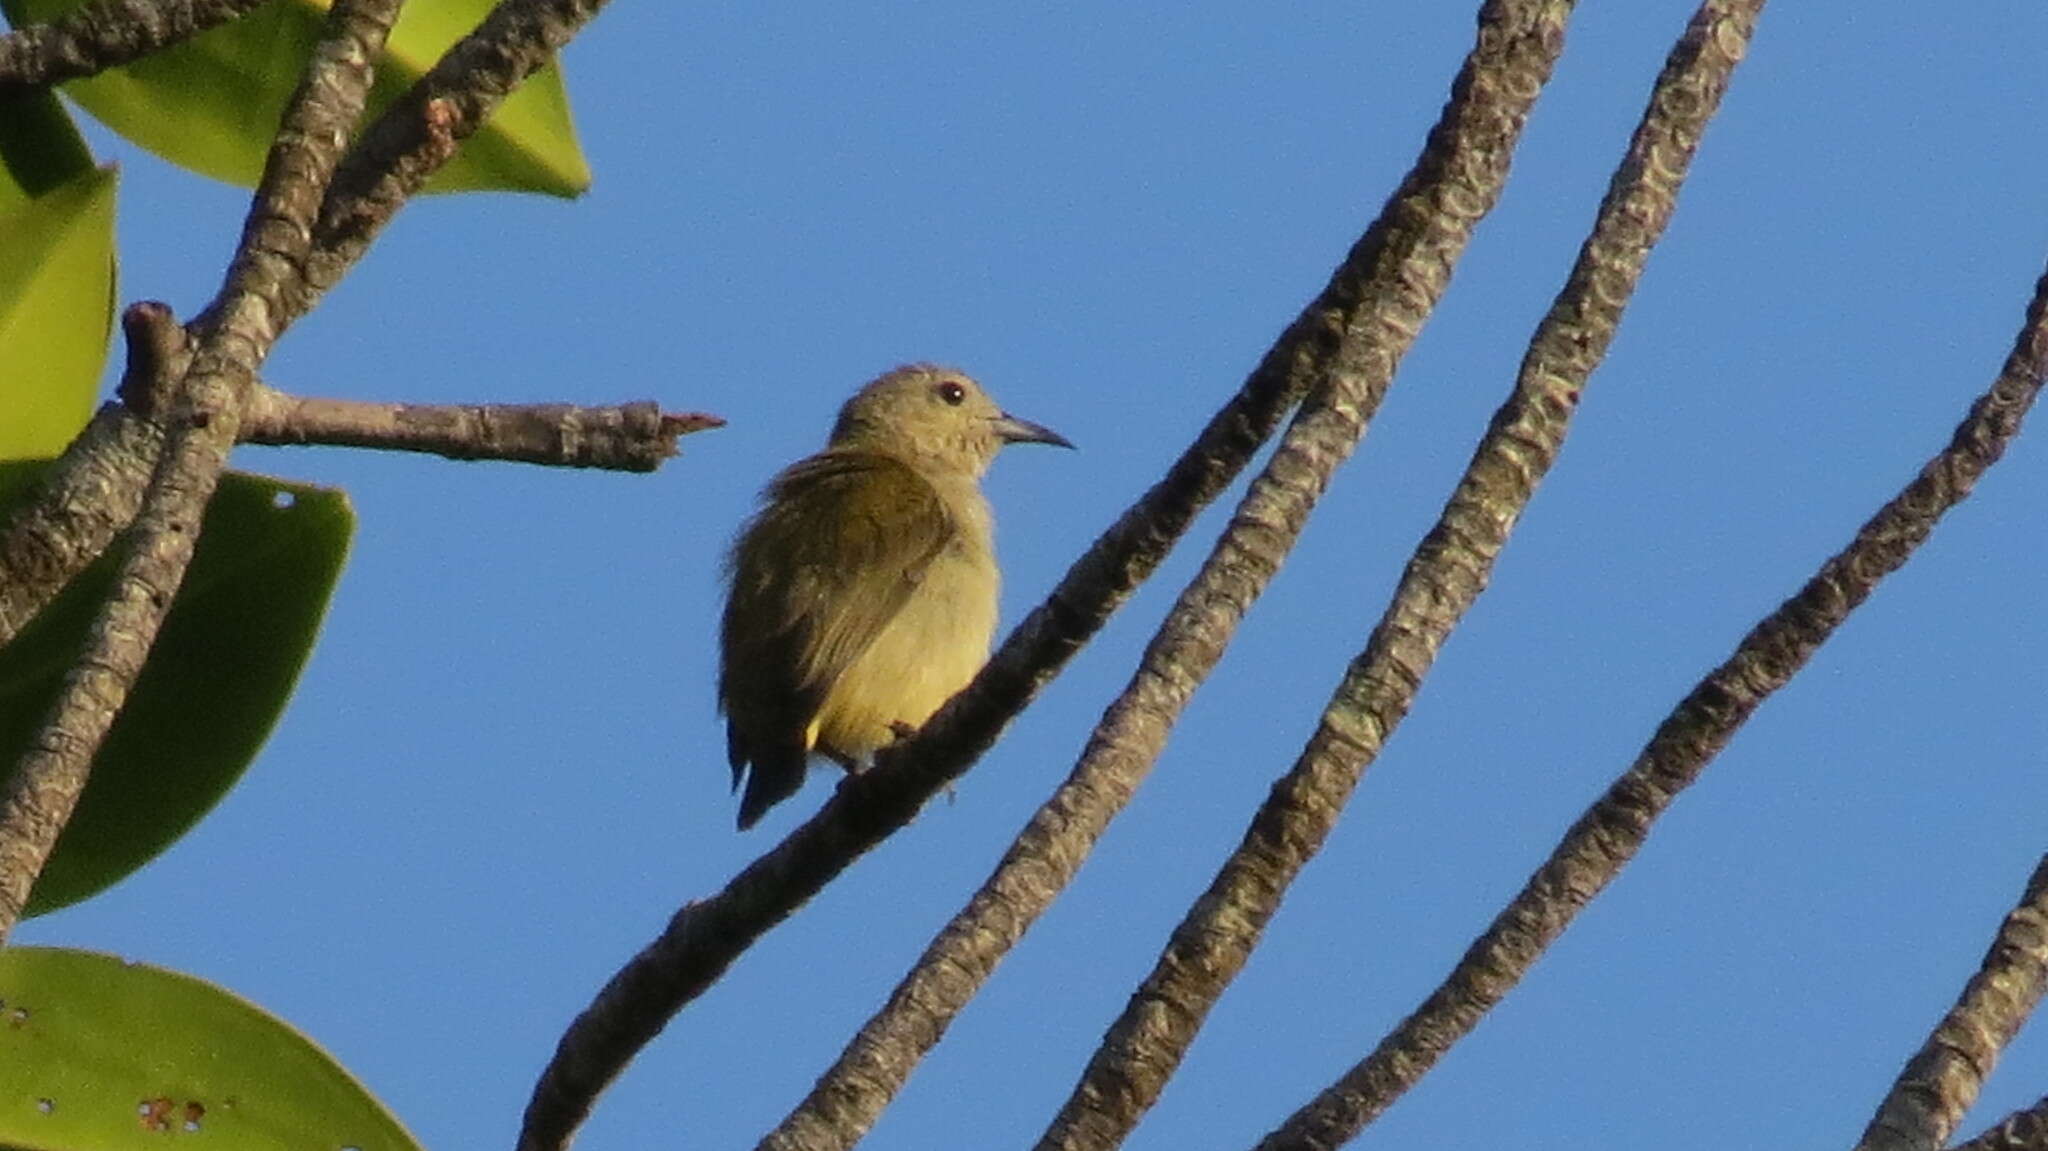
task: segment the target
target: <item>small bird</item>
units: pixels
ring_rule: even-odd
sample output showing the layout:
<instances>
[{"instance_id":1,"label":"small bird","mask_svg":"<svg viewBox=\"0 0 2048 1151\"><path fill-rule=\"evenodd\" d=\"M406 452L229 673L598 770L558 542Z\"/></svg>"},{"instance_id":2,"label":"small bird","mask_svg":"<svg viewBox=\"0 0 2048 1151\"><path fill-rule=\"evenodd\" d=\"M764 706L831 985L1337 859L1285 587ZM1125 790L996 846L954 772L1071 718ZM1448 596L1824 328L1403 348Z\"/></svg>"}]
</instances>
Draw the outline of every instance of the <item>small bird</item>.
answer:
<instances>
[{"instance_id":1,"label":"small bird","mask_svg":"<svg viewBox=\"0 0 2048 1151\"><path fill-rule=\"evenodd\" d=\"M1049 428L1005 414L971 377L950 368L920 363L894 369L864 386L842 407L826 449L779 472L764 491L762 507L740 532L727 560L728 598L722 623L719 703L726 720L734 790L746 782L737 820L742 831L800 788L810 756L823 755L851 772L864 769L877 751L914 729L971 680L987 660L996 622L999 584L991 511L978 483L1001 446L1018 442L1074 446Z\"/></svg>"}]
</instances>

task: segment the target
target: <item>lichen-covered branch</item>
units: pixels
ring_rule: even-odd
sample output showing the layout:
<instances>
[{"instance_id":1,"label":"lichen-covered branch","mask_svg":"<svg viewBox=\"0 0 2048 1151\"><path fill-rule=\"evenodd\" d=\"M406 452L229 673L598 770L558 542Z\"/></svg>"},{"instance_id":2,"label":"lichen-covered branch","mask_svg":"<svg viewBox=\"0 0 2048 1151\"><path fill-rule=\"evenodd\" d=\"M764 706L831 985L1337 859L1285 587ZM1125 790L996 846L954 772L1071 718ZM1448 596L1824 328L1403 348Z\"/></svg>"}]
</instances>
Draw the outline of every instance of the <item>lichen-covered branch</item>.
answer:
<instances>
[{"instance_id":1,"label":"lichen-covered branch","mask_svg":"<svg viewBox=\"0 0 2048 1151\"><path fill-rule=\"evenodd\" d=\"M1956 1003L1901 1072L1858 1144L1858 1151L1915 1151L1943 1146L1974 1101L2001 1054L2040 1001L2048 978L2048 855L2036 867L2016 908L2007 916L1979 968Z\"/></svg>"},{"instance_id":2,"label":"lichen-covered branch","mask_svg":"<svg viewBox=\"0 0 2048 1151\"><path fill-rule=\"evenodd\" d=\"M683 434L723 426L722 418L702 413L666 413L652 400L611 407L589 407L566 404L408 404L294 396L259 384L251 397L240 429L241 442L268 445L330 445L430 453L457 460L504 460L548 465L648 472L677 453L676 440Z\"/></svg>"},{"instance_id":3,"label":"lichen-covered branch","mask_svg":"<svg viewBox=\"0 0 2048 1151\"><path fill-rule=\"evenodd\" d=\"M2039 280L2014 347L1992 387L1977 399L1947 445L1790 599L1755 627L1726 661L1698 684L1662 723L1635 762L1574 825L1523 888L1468 950L1442 984L1366 1057L1260 1142L1260 1151L1329 1151L1345 1142L1417 1080L1523 977L1532 964L1640 849L1654 823L1770 694L1786 684L1886 575L1900 567L1928 537L1941 516L1967 496L1980 476L2001 457L2048 376L2048 274Z\"/></svg>"},{"instance_id":4,"label":"lichen-covered branch","mask_svg":"<svg viewBox=\"0 0 2048 1151\"><path fill-rule=\"evenodd\" d=\"M373 64L402 0L338 0L282 120L225 281L168 414L165 443L129 534L111 590L89 630L85 650L68 671L57 701L0 794L0 942L17 922L36 877L83 790L92 759L134 684L190 562L204 510L235 440L242 406L264 357L286 324L279 306L288 284L299 277L310 244L312 219L369 89Z\"/></svg>"},{"instance_id":5,"label":"lichen-covered branch","mask_svg":"<svg viewBox=\"0 0 2048 1151\"><path fill-rule=\"evenodd\" d=\"M1560 450L1583 387L1604 356L1653 247L1670 219L1695 149L1746 47L1761 0L1711 0L1699 9L1670 55L1566 284L1532 338L1510 396L1498 411L1434 527L1418 547L1364 651L1352 662L1303 753L1256 813L1241 843L1173 933L1160 958L1113 1025L1038 1146L1045 1151L1117 1147L1157 1099L1220 996L1241 970L1293 880L1326 839L1361 778L1410 707L1444 640L1484 589L1508 535Z\"/></svg>"},{"instance_id":6,"label":"lichen-covered branch","mask_svg":"<svg viewBox=\"0 0 2048 1151\"><path fill-rule=\"evenodd\" d=\"M0 36L0 100L14 93L83 77L126 64L233 19L261 5L267 0L94 0L44 23L31 24Z\"/></svg>"}]
</instances>

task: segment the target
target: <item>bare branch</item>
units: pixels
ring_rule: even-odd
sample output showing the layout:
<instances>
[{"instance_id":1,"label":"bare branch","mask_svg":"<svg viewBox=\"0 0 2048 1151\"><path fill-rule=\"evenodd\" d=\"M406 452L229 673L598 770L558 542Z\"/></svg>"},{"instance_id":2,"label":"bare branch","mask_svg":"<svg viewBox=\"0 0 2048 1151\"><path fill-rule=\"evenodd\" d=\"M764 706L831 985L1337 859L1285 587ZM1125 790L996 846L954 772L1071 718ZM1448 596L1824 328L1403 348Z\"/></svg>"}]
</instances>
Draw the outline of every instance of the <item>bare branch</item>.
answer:
<instances>
[{"instance_id":1,"label":"bare branch","mask_svg":"<svg viewBox=\"0 0 2048 1151\"><path fill-rule=\"evenodd\" d=\"M0 795L0 943L16 924L36 878L82 791L94 756L126 699L190 563L201 519L236 436L241 408L266 353L286 325L279 305L287 285L298 278L310 243L312 218L369 88L373 64L402 0L338 0L283 118L227 277L177 396L161 456L142 498L112 589L89 630L85 650L67 673L57 701Z\"/></svg>"},{"instance_id":2,"label":"bare branch","mask_svg":"<svg viewBox=\"0 0 2048 1151\"><path fill-rule=\"evenodd\" d=\"M102 407L60 460L52 464L0 529L0 645L6 644L30 621L133 520L152 470L163 449L163 428L112 403Z\"/></svg>"},{"instance_id":3,"label":"bare branch","mask_svg":"<svg viewBox=\"0 0 2048 1151\"><path fill-rule=\"evenodd\" d=\"M1950 1151L2048 1151L2048 1096L2033 1106L2013 1113L1976 1137L1952 1147Z\"/></svg>"},{"instance_id":4,"label":"bare branch","mask_svg":"<svg viewBox=\"0 0 2048 1151\"><path fill-rule=\"evenodd\" d=\"M298 261L321 290L331 287L364 250L375 230L456 151L456 146L523 77L541 65L602 6L602 0L507 0L372 126L329 183L323 222L315 226L313 251ZM0 644L10 638L134 517L147 476L160 451L161 431L129 411L109 406L99 416L44 479L38 495L0 526ZM280 328L307 310L318 296L295 275L273 317ZM194 327L211 328L217 322L211 308Z\"/></svg>"},{"instance_id":5,"label":"bare branch","mask_svg":"<svg viewBox=\"0 0 2048 1151\"><path fill-rule=\"evenodd\" d=\"M2005 919L1983 961L1958 1000L1901 1073L1860 1140L1857 1151L1919 1151L1944 1145L1974 1101L2002 1052L2040 1001L2048 978L2048 854L2035 869L2017 906Z\"/></svg>"},{"instance_id":6,"label":"bare branch","mask_svg":"<svg viewBox=\"0 0 2048 1151\"><path fill-rule=\"evenodd\" d=\"M290 300L291 315L301 315L358 260L380 230L528 75L551 62L555 53L604 7L606 0L502 0L472 33L451 47L439 61L365 130L359 144L339 169L321 212L305 283Z\"/></svg>"},{"instance_id":7,"label":"bare branch","mask_svg":"<svg viewBox=\"0 0 2048 1151\"><path fill-rule=\"evenodd\" d=\"M1370 1054L1258 1144L1261 1151L1327 1151L1344 1143L1417 1080L1501 998L1641 847L1656 819L1699 774L1761 703L1795 674L1887 574L1899 568L1928 537L1941 516L1967 496L1980 476L2003 454L2048 375L2048 274L2038 282L2013 350L1992 387L1977 399L1951 440L1904 489L1865 523L1849 546L1825 562L1801 590L1755 627L1725 662L1701 681L1663 722L1636 761L1577 822L1525 886L1469 949L1443 983Z\"/></svg>"},{"instance_id":8,"label":"bare branch","mask_svg":"<svg viewBox=\"0 0 2048 1151\"><path fill-rule=\"evenodd\" d=\"M1363 652L1352 662L1304 751L1255 815L1240 844L1176 929L1153 969L1116 1020L1038 1146L1042 1151L1118 1146L1158 1098L1215 1003L1243 966L1294 879L1324 842L1365 771L1407 713L1444 640L1484 589L1508 535L1560 450L1582 389L1603 358L1653 247L1668 224L1701 134L1716 110L1749 39L1762 0L1712 0L1700 8L1671 53L1564 288L1531 339L1511 395L1499 409L1436 524L1418 547Z\"/></svg>"},{"instance_id":9,"label":"bare branch","mask_svg":"<svg viewBox=\"0 0 2048 1151\"><path fill-rule=\"evenodd\" d=\"M601 1089L683 1004L710 985L740 952L880 839L904 824L935 791L965 771L1013 716L1155 566L1192 518L1241 468L1292 400L1315 383L1328 383L1314 417L1299 418L1282 462L1270 469L1252 516L1298 521L1335 464L1347 454L1399 357L1443 286L1470 229L1497 193L1511 142L1559 47L1562 4L1505 4L1489 19L1512 34L1483 58L1489 69L1469 67L1417 166L1323 291L1277 341L1246 384L1155 488L1123 515L999 650L986 669L911 741L884 754L876 770L849 778L821 812L709 900L684 906L663 934L621 970L565 1035L530 1104L520 1145L527 1150L564 1147ZM1248 554L1254 581L1262 584L1277 559ZM1238 537L1265 530L1255 525L1238 529Z\"/></svg>"},{"instance_id":10,"label":"bare branch","mask_svg":"<svg viewBox=\"0 0 2048 1151\"><path fill-rule=\"evenodd\" d=\"M1570 3L1499 3L1482 9L1479 35L1423 156L1335 279L1358 284L1362 306L1343 317L1345 334L1326 387L1313 392L1265 470L1257 477L1209 559L1169 612L1129 684L1108 708L1070 776L1033 817L989 879L932 942L906 977L799 1106L760 1144L763 1149L802 1151L849 1147L861 1138L952 1020L1065 885L1150 769L1190 697L1219 661L1239 622L1285 558L1335 470L1357 445L1408 348L1440 296L1473 228L1497 200L1520 129L1561 52Z\"/></svg>"},{"instance_id":11,"label":"bare branch","mask_svg":"<svg viewBox=\"0 0 2048 1151\"><path fill-rule=\"evenodd\" d=\"M259 6L266 0L94 0L45 23L34 24L0 35L0 99L18 92L92 75L131 62L234 19Z\"/></svg>"},{"instance_id":12,"label":"bare branch","mask_svg":"<svg viewBox=\"0 0 2048 1151\"><path fill-rule=\"evenodd\" d=\"M566 404L483 404L461 405L385 403L289 395L259 384L243 417L241 442L270 445L331 445L431 453L459 460L502 460L551 465L648 472L677 453L676 441L682 434L724 426L722 418L702 413L666 413L652 400L611 407L584 407Z\"/></svg>"}]
</instances>

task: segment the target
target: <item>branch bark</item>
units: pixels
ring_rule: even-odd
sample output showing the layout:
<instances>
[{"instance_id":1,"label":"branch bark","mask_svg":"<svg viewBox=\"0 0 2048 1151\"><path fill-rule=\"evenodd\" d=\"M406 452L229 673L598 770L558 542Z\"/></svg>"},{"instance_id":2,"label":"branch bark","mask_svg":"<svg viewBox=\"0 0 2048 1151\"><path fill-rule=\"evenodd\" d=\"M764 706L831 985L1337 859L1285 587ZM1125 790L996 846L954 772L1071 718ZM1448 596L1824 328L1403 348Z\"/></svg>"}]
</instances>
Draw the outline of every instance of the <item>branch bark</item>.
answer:
<instances>
[{"instance_id":1,"label":"branch bark","mask_svg":"<svg viewBox=\"0 0 2048 1151\"><path fill-rule=\"evenodd\" d=\"M462 40L373 125L341 164L329 185L305 269L318 291L296 281L279 311L281 326L297 318L360 257L375 233L455 150L456 146L523 77L541 65L602 6L602 0L504 0L475 32ZM132 521L161 446L161 429L135 411L109 406L60 459L32 499L0 526L0 644L4 644ZM462 67L478 66L474 93L465 91Z\"/></svg>"},{"instance_id":2,"label":"branch bark","mask_svg":"<svg viewBox=\"0 0 2048 1151\"><path fill-rule=\"evenodd\" d=\"M16 93L93 75L131 62L245 14L267 0L95 0L45 23L34 24L0 35L0 100Z\"/></svg>"},{"instance_id":3,"label":"branch bark","mask_svg":"<svg viewBox=\"0 0 2048 1151\"><path fill-rule=\"evenodd\" d=\"M1857 1145L1859 1151L1929 1151L1944 1145L1974 1101L2002 1052L2040 1001L2048 975L2048 855L2036 867L2016 908L2007 916L1979 968L1956 1003L1902 1071Z\"/></svg>"},{"instance_id":4,"label":"branch bark","mask_svg":"<svg viewBox=\"0 0 2048 1151\"><path fill-rule=\"evenodd\" d=\"M1747 47L1762 0L1711 0L1699 9L1674 47L1564 287L1533 336L1510 396L1497 413L1436 524L1418 547L1364 650L1354 659L1306 747L1255 815L1240 844L1176 929L1156 964L1110 1029L1064 1105L1037 1144L1040 1151L1112 1148L1120 1144L1159 1097L1213 1006L1244 966L1292 882L1323 844L1364 773L1408 711L1447 635L1482 593L1511 530L1560 450L1583 387L1604 356L1651 251L1668 223L1699 140Z\"/></svg>"},{"instance_id":5,"label":"branch bark","mask_svg":"<svg viewBox=\"0 0 2048 1151\"><path fill-rule=\"evenodd\" d=\"M164 428L112 403L104 405L58 461L50 467L0 530L0 647L11 641L76 574L90 564L133 519L164 443Z\"/></svg>"},{"instance_id":6,"label":"branch bark","mask_svg":"<svg viewBox=\"0 0 2048 1151\"><path fill-rule=\"evenodd\" d=\"M1319 381L1270 462L1256 479L1208 560L1171 609L1127 687L1109 707L1069 777L1033 817L989 879L937 936L894 992L797 1108L759 1144L764 1150L803 1151L850 1147L862 1137L953 1019L1066 884L1155 762L1174 724L1293 545L1335 470L1355 449L1405 353L1437 302L1474 228L1498 199L1523 124L1562 49L1569 2L1488 3L1480 13L1478 37L1420 159L1309 311L1328 308L1342 335L1325 380Z\"/></svg>"},{"instance_id":7,"label":"branch bark","mask_svg":"<svg viewBox=\"0 0 2048 1151\"><path fill-rule=\"evenodd\" d=\"M1701 681L1662 723L1635 762L1577 822L1524 887L1469 949L1443 983L1371 1053L1261 1141L1259 1151L1329 1151L1350 1139L1420 1077L1520 980L1537 958L1640 849L1655 821L1707 765L1762 702L1790 679L1889 573L1899 568L1928 537L1943 514L1967 497L1981 475L2002 456L2048 376L2048 274L2039 280L2014 347L1990 389L1976 400L1948 443L1904 489L1865 523L1849 546L1826 561L1800 591L1755 627L1725 662Z\"/></svg>"},{"instance_id":8,"label":"branch bark","mask_svg":"<svg viewBox=\"0 0 2048 1151\"><path fill-rule=\"evenodd\" d=\"M451 47L434 66L372 123L337 172L319 216L306 275L289 299L289 315L301 315L352 267L400 208L526 77L546 64L604 7L607 0L502 0L474 31Z\"/></svg>"},{"instance_id":9,"label":"branch bark","mask_svg":"<svg viewBox=\"0 0 2048 1151\"><path fill-rule=\"evenodd\" d=\"M549 465L649 472L677 453L676 439L683 434L723 426L722 418L702 413L666 413L652 400L611 407L587 407L565 404L406 404L295 396L259 384L252 396L241 427L241 442L268 445L330 445L430 453L458 460L501 460Z\"/></svg>"},{"instance_id":10,"label":"branch bark","mask_svg":"<svg viewBox=\"0 0 2048 1151\"><path fill-rule=\"evenodd\" d=\"M2015 1112L1972 1139L1953 1146L1952 1151L2048 1151L2048 1096L2031 1107Z\"/></svg>"},{"instance_id":11,"label":"branch bark","mask_svg":"<svg viewBox=\"0 0 2048 1151\"><path fill-rule=\"evenodd\" d=\"M284 116L223 286L176 396L162 453L142 498L111 592L90 627L85 650L68 672L58 700L0 795L0 943L13 930L39 872L82 792L92 760L138 675L191 560L201 518L235 439L242 407L263 359L288 322L279 306L287 284L299 277L311 240L311 222L368 92L375 58L403 0L338 0Z\"/></svg>"}]
</instances>

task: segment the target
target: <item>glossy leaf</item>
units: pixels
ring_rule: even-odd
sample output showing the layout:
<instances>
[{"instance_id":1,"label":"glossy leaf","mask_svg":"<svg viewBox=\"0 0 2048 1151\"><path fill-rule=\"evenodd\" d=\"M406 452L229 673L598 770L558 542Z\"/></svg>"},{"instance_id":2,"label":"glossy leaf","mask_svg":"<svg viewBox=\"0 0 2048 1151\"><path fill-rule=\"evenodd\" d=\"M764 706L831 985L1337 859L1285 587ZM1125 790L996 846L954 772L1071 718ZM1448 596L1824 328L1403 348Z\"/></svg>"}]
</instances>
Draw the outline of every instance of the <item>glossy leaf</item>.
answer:
<instances>
[{"instance_id":1,"label":"glossy leaf","mask_svg":"<svg viewBox=\"0 0 2048 1151\"><path fill-rule=\"evenodd\" d=\"M0 217L11 213L40 196L92 170L94 165L87 145L59 101L47 92L34 91L0 99Z\"/></svg>"},{"instance_id":2,"label":"glossy leaf","mask_svg":"<svg viewBox=\"0 0 2048 1151\"><path fill-rule=\"evenodd\" d=\"M63 91L111 129L159 156L204 175L244 186L254 186L286 103L314 46L328 6L325 0L275 0L236 20L124 67L63 85ZM430 191L504 189L574 196L588 187L590 174L575 137L560 74L552 67L533 75L507 100L428 186ZM429 69L445 49L478 24L494 0L417 0L405 7L380 62L369 106L372 116ZM82 4L85 0L0 0L0 7L14 24L45 20Z\"/></svg>"},{"instance_id":3,"label":"glossy leaf","mask_svg":"<svg viewBox=\"0 0 2048 1151\"><path fill-rule=\"evenodd\" d=\"M93 952L14 946L0 957L0 1145L54 1151L117 1151L193 1145L227 1151L286 1148L415 1151L418 1145L391 1113L314 1041L249 1002L198 978Z\"/></svg>"},{"instance_id":4,"label":"glossy leaf","mask_svg":"<svg viewBox=\"0 0 2048 1151\"><path fill-rule=\"evenodd\" d=\"M112 320L115 282L114 229L116 178L113 169L95 169L83 141L56 99L44 92L0 100L0 366L0 460L54 455L81 429L91 412L105 362Z\"/></svg>"},{"instance_id":5,"label":"glossy leaf","mask_svg":"<svg viewBox=\"0 0 2048 1151\"><path fill-rule=\"evenodd\" d=\"M97 893L158 855L202 817L237 780L260 748L291 694L344 561L355 521L345 494L335 490L236 473L227 475L208 509L195 559L140 678L95 762L88 786L31 896L29 914L46 912ZM112 559L104 556L6 647L0 649L0 762L13 762L44 719L110 579ZM0 517L43 464L0 464Z\"/></svg>"}]
</instances>

